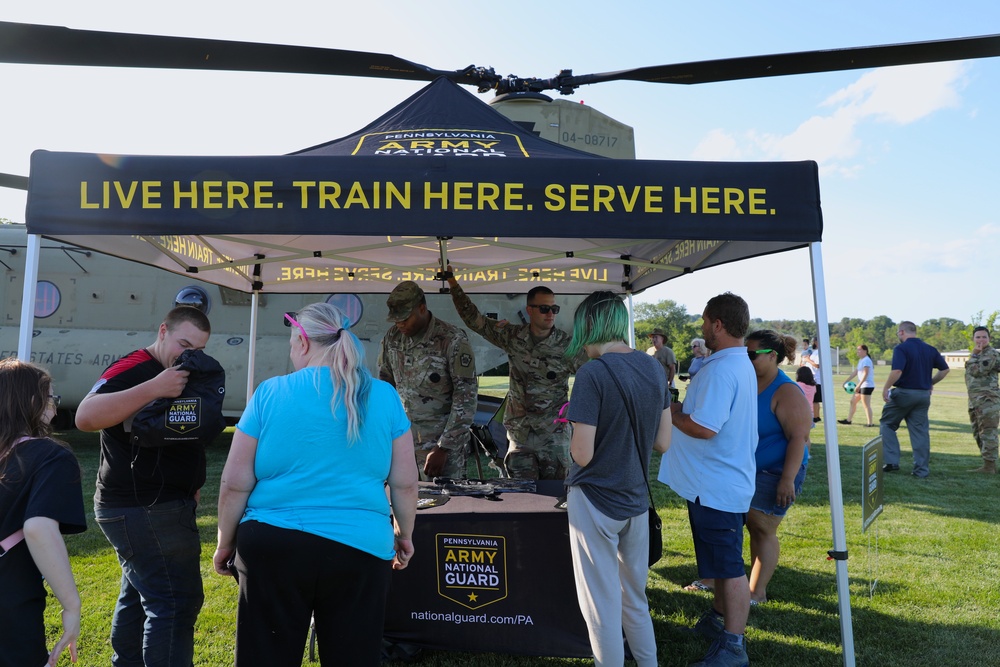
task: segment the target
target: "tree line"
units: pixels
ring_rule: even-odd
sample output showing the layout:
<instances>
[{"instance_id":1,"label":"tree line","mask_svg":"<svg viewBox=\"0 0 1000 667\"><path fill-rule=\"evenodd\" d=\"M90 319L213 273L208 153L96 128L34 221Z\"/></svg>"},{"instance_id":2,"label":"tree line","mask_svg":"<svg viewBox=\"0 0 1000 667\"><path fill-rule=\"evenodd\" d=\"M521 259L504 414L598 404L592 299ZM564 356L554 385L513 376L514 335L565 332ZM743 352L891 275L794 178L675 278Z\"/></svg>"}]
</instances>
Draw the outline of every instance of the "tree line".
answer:
<instances>
[{"instance_id":1,"label":"tree line","mask_svg":"<svg viewBox=\"0 0 1000 667\"><path fill-rule=\"evenodd\" d=\"M635 319L636 347L644 350L648 345L648 336L655 329L662 329L667 337L667 346L672 348L678 360L678 368L686 370L692 357L690 341L701 336L701 314L688 314L685 307L671 300L665 300L655 304L642 303L635 306ZM838 322L829 324L830 347L840 349L842 355L853 365L857 360L856 347L862 344L867 345L872 359L891 361L892 349L899 343L896 334L899 324L883 314L868 320L857 318L843 318ZM973 315L968 323L952 318L936 318L919 323L917 333L920 338L940 351L972 350L972 330L977 326L986 326L991 332L995 332L1000 311L995 310L987 314L981 311ZM799 341L818 335L816 323L811 320L765 320L756 318L751 320L750 330L771 329L794 337Z\"/></svg>"}]
</instances>

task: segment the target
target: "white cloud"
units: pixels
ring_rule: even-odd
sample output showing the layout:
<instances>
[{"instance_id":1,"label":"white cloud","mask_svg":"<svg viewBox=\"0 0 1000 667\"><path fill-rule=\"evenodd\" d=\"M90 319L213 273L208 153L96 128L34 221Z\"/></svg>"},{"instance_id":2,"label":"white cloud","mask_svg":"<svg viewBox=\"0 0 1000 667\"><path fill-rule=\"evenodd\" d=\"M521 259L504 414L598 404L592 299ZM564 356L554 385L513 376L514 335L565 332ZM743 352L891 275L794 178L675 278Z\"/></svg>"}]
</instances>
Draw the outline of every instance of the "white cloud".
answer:
<instances>
[{"instance_id":1,"label":"white cloud","mask_svg":"<svg viewBox=\"0 0 1000 667\"><path fill-rule=\"evenodd\" d=\"M881 122L905 125L926 117L941 109L957 107L960 103L960 92L966 85L966 65L960 62L949 62L876 69L861 76L857 81L829 96L820 106L832 109L826 113L813 115L786 136L750 130L740 134L718 129L710 131L694 150L692 158L702 160L736 160L743 159L796 160L809 159L817 161L825 173L835 173L848 178L855 177L862 166L850 163L863 151L863 142L858 136L858 130L864 123Z\"/></svg>"},{"instance_id":2,"label":"white cloud","mask_svg":"<svg viewBox=\"0 0 1000 667\"><path fill-rule=\"evenodd\" d=\"M898 244L869 249L855 248L851 250L851 261L870 267L867 278L877 278L896 275L919 276L930 274L964 274L980 270L984 266L992 266L995 246L1000 239L1000 224L989 223L978 228L970 236L950 237L943 233L941 237L924 240L913 240Z\"/></svg>"},{"instance_id":3,"label":"white cloud","mask_svg":"<svg viewBox=\"0 0 1000 667\"><path fill-rule=\"evenodd\" d=\"M857 82L835 93L824 101L823 106L835 106L840 110L856 116L859 122L867 118L903 124L908 124L944 108L953 108L959 105L959 91L965 87L965 65L961 62L945 62L877 69L862 76Z\"/></svg>"},{"instance_id":4,"label":"white cloud","mask_svg":"<svg viewBox=\"0 0 1000 667\"><path fill-rule=\"evenodd\" d=\"M732 135L720 129L716 129L709 132L695 148L692 153L692 159L708 161L739 161L747 158L739 146L739 141Z\"/></svg>"}]
</instances>

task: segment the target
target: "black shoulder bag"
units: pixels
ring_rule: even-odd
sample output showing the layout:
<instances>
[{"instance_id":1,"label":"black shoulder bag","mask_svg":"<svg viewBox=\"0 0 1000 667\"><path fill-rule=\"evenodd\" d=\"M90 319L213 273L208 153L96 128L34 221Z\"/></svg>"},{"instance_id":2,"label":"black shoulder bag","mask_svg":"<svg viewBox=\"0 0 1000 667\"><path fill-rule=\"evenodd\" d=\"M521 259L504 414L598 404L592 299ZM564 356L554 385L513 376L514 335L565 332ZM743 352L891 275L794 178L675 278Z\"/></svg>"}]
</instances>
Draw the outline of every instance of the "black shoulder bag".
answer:
<instances>
[{"instance_id":1,"label":"black shoulder bag","mask_svg":"<svg viewBox=\"0 0 1000 667\"><path fill-rule=\"evenodd\" d=\"M607 363L603 359L597 358L606 368L620 392L629 414L631 428L643 477L649 497L650 505L648 509L649 539L649 559L648 564L650 568L662 558L663 547L662 542L662 522L656 510L648 479L648 474L643 463L643 459L638 439L637 424L633 408L621 384Z\"/></svg>"}]
</instances>

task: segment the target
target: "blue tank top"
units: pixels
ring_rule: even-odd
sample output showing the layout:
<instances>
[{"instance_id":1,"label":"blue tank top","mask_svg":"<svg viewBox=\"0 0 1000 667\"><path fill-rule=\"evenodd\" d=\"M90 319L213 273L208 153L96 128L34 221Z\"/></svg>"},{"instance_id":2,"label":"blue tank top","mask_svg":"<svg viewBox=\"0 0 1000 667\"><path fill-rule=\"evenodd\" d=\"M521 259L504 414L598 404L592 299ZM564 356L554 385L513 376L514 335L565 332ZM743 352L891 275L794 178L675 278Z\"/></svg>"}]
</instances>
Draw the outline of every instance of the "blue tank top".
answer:
<instances>
[{"instance_id":1,"label":"blue tank top","mask_svg":"<svg viewBox=\"0 0 1000 667\"><path fill-rule=\"evenodd\" d=\"M755 456L757 470L781 471L784 465L788 441L777 418L771 410L771 404L773 396L780 386L787 383L795 384L780 368L776 377L768 387L758 395L758 443ZM809 454L806 447L803 459L803 464L807 462Z\"/></svg>"}]
</instances>

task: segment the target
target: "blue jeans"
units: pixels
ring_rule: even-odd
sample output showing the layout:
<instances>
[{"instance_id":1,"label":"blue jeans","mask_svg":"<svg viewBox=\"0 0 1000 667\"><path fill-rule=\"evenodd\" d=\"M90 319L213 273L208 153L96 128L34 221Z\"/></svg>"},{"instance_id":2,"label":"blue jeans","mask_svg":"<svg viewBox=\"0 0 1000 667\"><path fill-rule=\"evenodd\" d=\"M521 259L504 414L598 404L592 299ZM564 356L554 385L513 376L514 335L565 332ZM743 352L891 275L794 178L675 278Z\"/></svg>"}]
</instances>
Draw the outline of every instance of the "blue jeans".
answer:
<instances>
[{"instance_id":1,"label":"blue jeans","mask_svg":"<svg viewBox=\"0 0 1000 667\"><path fill-rule=\"evenodd\" d=\"M913 455L913 474L918 477L928 477L930 447L928 414L932 393L928 390L921 390L892 387L889 401L884 405L880 421L880 433L883 442L884 460L886 464L899 465L901 454L897 431L903 419L905 419L910 438L910 442Z\"/></svg>"},{"instance_id":2,"label":"blue jeans","mask_svg":"<svg viewBox=\"0 0 1000 667\"><path fill-rule=\"evenodd\" d=\"M112 660L113 667L193 667L194 625L204 599L200 566L200 539L195 519L195 503L192 499L170 501L148 507L114 508L95 508L96 521L116 551L122 570L121 588L112 622L111 641L114 652Z\"/></svg>"}]
</instances>

